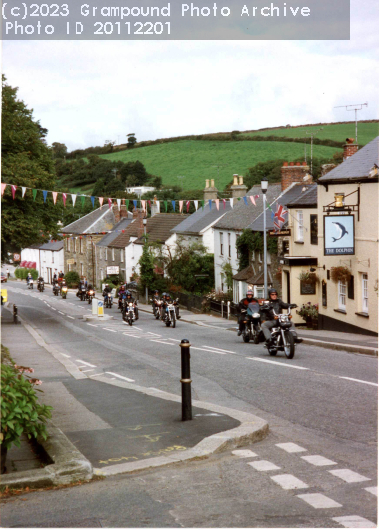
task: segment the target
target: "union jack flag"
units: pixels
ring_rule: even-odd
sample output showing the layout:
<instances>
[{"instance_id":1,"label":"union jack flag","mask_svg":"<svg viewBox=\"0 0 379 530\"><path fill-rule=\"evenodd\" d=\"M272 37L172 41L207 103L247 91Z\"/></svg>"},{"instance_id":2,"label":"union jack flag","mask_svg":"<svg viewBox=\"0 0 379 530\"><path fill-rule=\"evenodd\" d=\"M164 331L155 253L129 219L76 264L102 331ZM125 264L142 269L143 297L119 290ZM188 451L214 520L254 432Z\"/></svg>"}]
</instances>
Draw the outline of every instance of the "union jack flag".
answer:
<instances>
[{"instance_id":1,"label":"union jack flag","mask_svg":"<svg viewBox=\"0 0 379 530\"><path fill-rule=\"evenodd\" d=\"M278 204L277 207L276 213L274 215L274 224L275 230L279 230L283 227L282 226L285 221L285 217L284 216L288 213L284 208L282 205Z\"/></svg>"}]
</instances>

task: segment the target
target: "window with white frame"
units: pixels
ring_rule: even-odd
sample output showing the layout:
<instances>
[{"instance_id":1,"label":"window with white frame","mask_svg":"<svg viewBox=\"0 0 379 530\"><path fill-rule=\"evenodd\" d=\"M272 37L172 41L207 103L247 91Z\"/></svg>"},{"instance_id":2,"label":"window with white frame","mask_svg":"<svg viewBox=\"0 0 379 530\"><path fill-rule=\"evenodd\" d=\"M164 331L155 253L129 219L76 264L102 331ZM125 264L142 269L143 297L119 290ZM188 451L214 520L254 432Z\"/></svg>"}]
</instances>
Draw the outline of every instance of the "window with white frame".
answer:
<instances>
[{"instance_id":1,"label":"window with white frame","mask_svg":"<svg viewBox=\"0 0 379 530\"><path fill-rule=\"evenodd\" d=\"M368 313L368 276L365 272L362 275L362 312L364 313Z\"/></svg>"},{"instance_id":2,"label":"window with white frame","mask_svg":"<svg viewBox=\"0 0 379 530\"><path fill-rule=\"evenodd\" d=\"M231 235L232 234L228 233L228 256L231 257Z\"/></svg>"},{"instance_id":3,"label":"window with white frame","mask_svg":"<svg viewBox=\"0 0 379 530\"><path fill-rule=\"evenodd\" d=\"M103 252L102 252L103 250L101 246L99 248L99 259L102 259L103 257Z\"/></svg>"},{"instance_id":4,"label":"window with white frame","mask_svg":"<svg viewBox=\"0 0 379 530\"><path fill-rule=\"evenodd\" d=\"M263 260L263 253L260 251L259 250L258 256L258 260L261 264Z\"/></svg>"},{"instance_id":5,"label":"window with white frame","mask_svg":"<svg viewBox=\"0 0 379 530\"><path fill-rule=\"evenodd\" d=\"M104 270L102 269L100 269L100 276L101 282L104 278Z\"/></svg>"},{"instance_id":6,"label":"window with white frame","mask_svg":"<svg viewBox=\"0 0 379 530\"><path fill-rule=\"evenodd\" d=\"M112 261L115 261L115 249L113 248L111 249L112 257Z\"/></svg>"},{"instance_id":7,"label":"window with white frame","mask_svg":"<svg viewBox=\"0 0 379 530\"><path fill-rule=\"evenodd\" d=\"M46 262L46 251L43 251L43 261Z\"/></svg>"},{"instance_id":8,"label":"window with white frame","mask_svg":"<svg viewBox=\"0 0 379 530\"><path fill-rule=\"evenodd\" d=\"M224 292L224 280L225 276L224 273L222 273L220 274L221 286L221 291Z\"/></svg>"},{"instance_id":9,"label":"window with white frame","mask_svg":"<svg viewBox=\"0 0 379 530\"><path fill-rule=\"evenodd\" d=\"M297 210L297 241L301 242L304 241L304 236L303 217L303 211L301 210Z\"/></svg>"},{"instance_id":10,"label":"window with white frame","mask_svg":"<svg viewBox=\"0 0 379 530\"><path fill-rule=\"evenodd\" d=\"M223 233L220 232L220 255L223 255Z\"/></svg>"},{"instance_id":11,"label":"window with white frame","mask_svg":"<svg viewBox=\"0 0 379 530\"><path fill-rule=\"evenodd\" d=\"M347 289L346 282L343 282L339 281L338 284L338 308L342 310L346 310L346 301Z\"/></svg>"},{"instance_id":12,"label":"window with white frame","mask_svg":"<svg viewBox=\"0 0 379 530\"><path fill-rule=\"evenodd\" d=\"M68 238L67 241L67 251L71 252L69 251L71 251L70 238Z\"/></svg>"},{"instance_id":13,"label":"window with white frame","mask_svg":"<svg viewBox=\"0 0 379 530\"><path fill-rule=\"evenodd\" d=\"M83 254L83 239L79 239L79 250L80 254Z\"/></svg>"},{"instance_id":14,"label":"window with white frame","mask_svg":"<svg viewBox=\"0 0 379 530\"><path fill-rule=\"evenodd\" d=\"M240 234L237 234L236 237L236 251L237 259L239 259L240 255L239 257L239 252L237 244L238 242L238 240L240 236Z\"/></svg>"},{"instance_id":15,"label":"window with white frame","mask_svg":"<svg viewBox=\"0 0 379 530\"><path fill-rule=\"evenodd\" d=\"M264 298L264 287L258 286L254 286L254 294L255 298L260 299Z\"/></svg>"},{"instance_id":16,"label":"window with white frame","mask_svg":"<svg viewBox=\"0 0 379 530\"><path fill-rule=\"evenodd\" d=\"M54 263L54 252L51 253L52 259L51 257L51 262Z\"/></svg>"},{"instance_id":17,"label":"window with white frame","mask_svg":"<svg viewBox=\"0 0 379 530\"><path fill-rule=\"evenodd\" d=\"M84 265L82 262L80 265L81 276L84 276Z\"/></svg>"},{"instance_id":18,"label":"window with white frame","mask_svg":"<svg viewBox=\"0 0 379 530\"><path fill-rule=\"evenodd\" d=\"M73 252L76 252L76 238L74 238L73 241Z\"/></svg>"},{"instance_id":19,"label":"window with white frame","mask_svg":"<svg viewBox=\"0 0 379 530\"><path fill-rule=\"evenodd\" d=\"M124 262L124 249L120 249L120 262Z\"/></svg>"},{"instance_id":20,"label":"window with white frame","mask_svg":"<svg viewBox=\"0 0 379 530\"><path fill-rule=\"evenodd\" d=\"M104 258L107 262L108 256L107 247L105 247L104 252L105 252L105 256Z\"/></svg>"}]
</instances>

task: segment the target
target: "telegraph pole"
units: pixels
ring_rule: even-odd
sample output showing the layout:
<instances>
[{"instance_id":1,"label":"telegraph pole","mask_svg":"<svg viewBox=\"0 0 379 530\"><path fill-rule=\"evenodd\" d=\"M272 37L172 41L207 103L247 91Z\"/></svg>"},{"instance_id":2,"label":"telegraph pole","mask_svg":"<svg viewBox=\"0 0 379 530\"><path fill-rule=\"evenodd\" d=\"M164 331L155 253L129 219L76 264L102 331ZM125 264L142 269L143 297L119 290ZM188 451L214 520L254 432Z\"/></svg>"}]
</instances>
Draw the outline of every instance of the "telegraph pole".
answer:
<instances>
[{"instance_id":1,"label":"telegraph pole","mask_svg":"<svg viewBox=\"0 0 379 530\"><path fill-rule=\"evenodd\" d=\"M313 137L316 136L319 131L323 130L323 128L320 128L315 131L310 131L309 133L307 130L305 134L310 136L311 138L311 161L310 172L312 176L313 157Z\"/></svg>"}]
</instances>

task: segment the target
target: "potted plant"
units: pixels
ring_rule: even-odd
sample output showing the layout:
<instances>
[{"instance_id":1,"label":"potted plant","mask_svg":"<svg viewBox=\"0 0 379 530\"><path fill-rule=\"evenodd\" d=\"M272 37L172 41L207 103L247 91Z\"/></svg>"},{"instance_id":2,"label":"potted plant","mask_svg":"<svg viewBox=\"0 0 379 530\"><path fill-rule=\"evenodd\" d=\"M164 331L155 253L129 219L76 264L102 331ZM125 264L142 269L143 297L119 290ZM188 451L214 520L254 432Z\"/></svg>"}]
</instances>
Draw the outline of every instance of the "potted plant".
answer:
<instances>
[{"instance_id":1,"label":"potted plant","mask_svg":"<svg viewBox=\"0 0 379 530\"><path fill-rule=\"evenodd\" d=\"M307 284L312 284L316 283L319 279L317 274L315 272L307 271L301 271L301 272L298 278L301 281Z\"/></svg>"},{"instance_id":2,"label":"potted plant","mask_svg":"<svg viewBox=\"0 0 379 530\"><path fill-rule=\"evenodd\" d=\"M340 266L336 267L332 267L331 270L331 278L336 284L340 281L346 283L350 281L351 275L351 271L348 267L344 266Z\"/></svg>"},{"instance_id":3,"label":"potted plant","mask_svg":"<svg viewBox=\"0 0 379 530\"><path fill-rule=\"evenodd\" d=\"M20 439L23 434L27 435L29 439L41 437L46 440L47 439L46 424L47 419L51 417L51 413L52 407L39 404L34 386L39 386L42 382L39 380L30 377L26 374L34 372L31 368L15 365L6 350L2 347L1 382L1 432L0 436L1 452L1 473L5 472L5 462L8 449L13 445L20 446Z\"/></svg>"},{"instance_id":4,"label":"potted plant","mask_svg":"<svg viewBox=\"0 0 379 530\"><path fill-rule=\"evenodd\" d=\"M313 304L310 302L306 303L308 304L303 304L302 306L297 312L306 322L307 328L318 329L318 304Z\"/></svg>"}]
</instances>

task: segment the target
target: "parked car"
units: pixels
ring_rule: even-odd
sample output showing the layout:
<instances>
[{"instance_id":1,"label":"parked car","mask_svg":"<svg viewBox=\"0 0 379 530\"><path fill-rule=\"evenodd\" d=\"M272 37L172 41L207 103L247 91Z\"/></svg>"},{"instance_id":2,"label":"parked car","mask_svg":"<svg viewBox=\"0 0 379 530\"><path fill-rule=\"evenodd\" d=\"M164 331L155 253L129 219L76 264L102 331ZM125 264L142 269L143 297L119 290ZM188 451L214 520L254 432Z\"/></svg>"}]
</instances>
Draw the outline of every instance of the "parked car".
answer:
<instances>
[{"instance_id":1,"label":"parked car","mask_svg":"<svg viewBox=\"0 0 379 530\"><path fill-rule=\"evenodd\" d=\"M138 283L136 281L132 281L132 282L127 283L127 289L137 289L138 287Z\"/></svg>"},{"instance_id":2,"label":"parked car","mask_svg":"<svg viewBox=\"0 0 379 530\"><path fill-rule=\"evenodd\" d=\"M6 282L7 282L7 277L5 273L1 273L1 283Z\"/></svg>"}]
</instances>

